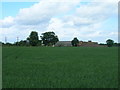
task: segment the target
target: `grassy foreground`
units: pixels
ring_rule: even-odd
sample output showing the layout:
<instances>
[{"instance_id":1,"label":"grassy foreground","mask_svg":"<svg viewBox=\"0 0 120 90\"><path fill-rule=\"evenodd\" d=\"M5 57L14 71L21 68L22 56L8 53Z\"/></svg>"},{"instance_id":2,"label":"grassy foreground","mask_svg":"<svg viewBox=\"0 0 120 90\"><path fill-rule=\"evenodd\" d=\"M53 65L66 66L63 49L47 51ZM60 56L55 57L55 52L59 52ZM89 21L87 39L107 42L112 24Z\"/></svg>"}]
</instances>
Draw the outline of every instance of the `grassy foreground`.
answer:
<instances>
[{"instance_id":1,"label":"grassy foreground","mask_svg":"<svg viewBox=\"0 0 120 90\"><path fill-rule=\"evenodd\" d=\"M113 47L114 48L100 47L3 47L3 52L2 54L3 58L2 62L3 68L3 88L117 88L118 80L118 55L117 48Z\"/></svg>"}]
</instances>

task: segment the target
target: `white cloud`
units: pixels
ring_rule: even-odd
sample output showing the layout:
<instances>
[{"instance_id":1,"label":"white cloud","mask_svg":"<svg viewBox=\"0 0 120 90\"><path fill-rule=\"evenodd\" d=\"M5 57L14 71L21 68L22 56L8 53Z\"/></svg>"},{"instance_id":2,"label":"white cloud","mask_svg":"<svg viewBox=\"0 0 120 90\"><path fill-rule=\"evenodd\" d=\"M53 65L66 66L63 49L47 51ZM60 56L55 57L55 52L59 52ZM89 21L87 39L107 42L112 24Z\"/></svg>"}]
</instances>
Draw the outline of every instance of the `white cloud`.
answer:
<instances>
[{"instance_id":1,"label":"white cloud","mask_svg":"<svg viewBox=\"0 0 120 90\"><path fill-rule=\"evenodd\" d=\"M49 2L43 1L42 1L34 5L29 8L27 8L21 9L19 13L15 19L17 20L15 21L19 23L19 24L34 25L44 23L48 23L51 18L62 13L63 14L67 12L77 5L79 3L73 2L75 3L71 2L66 2L68 3L62 2L50 2L50 0L47 1Z\"/></svg>"},{"instance_id":2,"label":"white cloud","mask_svg":"<svg viewBox=\"0 0 120 90\"><path fill-rule=\"evenodd\" d=\"M14 23L14 18L10 16L7 17L2 20L0 20L0 27L11 27Z\"/></svg>"},{"instance_id":3,"label":"white cloud","mask_svg":"<svg viewBox=\"0 0 120 90\"><path fill-rule=\"evenodd\" d=\"M36 2L34 1L38 2L42 0L40 0L0 0L3 2ZM83 0L80 1L86 2L118 2L120 0ZM78 2L81 0L49 0L49 1L54 2ZM48 0L43 0L46 1Z\"/></svg>"},{"instance_id":4,"label":"white cloud","mask_svg":"<svg viewBox=\"0 0 120 90\"><path fill-rule=\"evenodd\" d=\"M72 21L67 22L63 22L63 21L57 18L52 18L48 27L47 30L48 31L52 30L53 31L59 36L60 40L66 40L66 38L70 40L75 37L77 36L78 38L82 39L86 38L85 39L89 38L87 39L97 37L101 36L101 31L100 30L96 30L102 25L99 23L95 24L87 26L88 27L84 26L80 27L75 27Z\"/></svg>"},{"instance_id":5,"label":"white cloud","mask_svg":"<svg viewBox=\"0 0 120 90\"><path fill-rule=\"evenodd\" d=\"M81 39L91 39L95 38L102 37L102 34L104 37L108 37L109 36L105 36L104 30L100 30L103 25L103 21L107 19L116 14L117 14L117 3L110 3L114 1L113 0L109 0L111 1L106 3L100 2L90 2L86 4L80 4L80 2L81 0L74 1L72 0L64 2L65 1L54 0L56 2L53 2L53 0L42 0L40 2L35 4L29 8L25 8L21 9L20 10L16 17L13 17L9 16L2 20L0 20L0 23L2 23L2 32L3 38L2 38L3 40L5 36L7 36L13 40L14 39L18 36L22 39L24 39L29 36L29 33L33 30L38 31L39 33L39 35L44 32L49 31L53 31L57 34L61 41L62 40L70 40L75 37L79 37ZM110 36L115 35L114 31L113 33L109 34ZM108 30L107 34L109 32ZM96 0L91 0L94 1ZM79 4L79 8L78 6Z\"/></svg>"},{"instance_id":6,"label":"white cloud","mask_svg":"<svg viewBox=\"0 0 120 90\"><path fill-rule=\"evenodd\" d=\"M94 2L107 2L118 3L120 1L118 0L91 0Z\"/></svg>"},{"instance_id":7,"label":"white cloud","mask_svg":"<svg viewBox=\"0 0 120 90\"><path fill-rule=\"evenodd\" d=\"M75 14L74 14L70 16L68 16L67 20L68 18L73 19L75 25L88 25L101 22L107 19L113 15L117 14L117 3L102 3L104 2L100 3L102 2L98 3L99 2L95 3L97 2L93 2L86 5L82 4L81 4L79 8L77 8Z\"/></svg>"}]
</instances>

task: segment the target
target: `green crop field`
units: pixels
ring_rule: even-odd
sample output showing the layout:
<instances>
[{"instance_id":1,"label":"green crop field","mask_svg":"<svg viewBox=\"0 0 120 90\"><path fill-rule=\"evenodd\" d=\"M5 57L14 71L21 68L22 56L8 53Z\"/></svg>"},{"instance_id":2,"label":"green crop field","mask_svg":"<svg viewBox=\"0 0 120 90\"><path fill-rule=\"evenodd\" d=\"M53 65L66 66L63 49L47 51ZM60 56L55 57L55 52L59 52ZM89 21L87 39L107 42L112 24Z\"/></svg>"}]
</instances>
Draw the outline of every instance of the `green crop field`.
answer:
<instances>
[{"instance_id":1,"label":"green crop field","mask_svg":"<svg viewBox=\"0 0 120 90\"><path fill-rule=\"evenodd\" d=\"M3 88L117 88L118 86L118 52L117 47L107 48L109 47L3 47L3 51L2 55L3 57L2 63L3 75Z\"/></svg>"}]
</instances>

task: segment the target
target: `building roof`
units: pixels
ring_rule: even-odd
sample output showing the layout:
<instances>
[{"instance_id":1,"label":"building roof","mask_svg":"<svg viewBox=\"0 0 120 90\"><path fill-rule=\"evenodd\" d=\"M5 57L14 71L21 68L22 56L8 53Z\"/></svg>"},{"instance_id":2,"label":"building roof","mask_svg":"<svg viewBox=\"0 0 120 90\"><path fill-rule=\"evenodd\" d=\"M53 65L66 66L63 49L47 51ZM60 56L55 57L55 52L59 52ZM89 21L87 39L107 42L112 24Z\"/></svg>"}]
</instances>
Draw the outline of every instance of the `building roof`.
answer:
<instances>
[{"instance_id":1,"label":"building roof","mask_svg":"<svg viewBox=\"0 0 120 90\"><path fill-rule=\"evenodd\" d=\"M83 41L79 41L79 45L77 46L82 47L104 47L100 45L99 46L98 42L94 42L90 41L87 42ZM59 41L54 45L57 46L61 47L64 46L72 46L71 41Z\"/></svg>"},{"instance_id":2,"label":"building roof","mask_svg":"<svg viewBox=\"0 0 120 90\"><path fill-rule=\"evenodd\" d=\"M71 41L59 41L54 45L57 46L72 46Z\"/></svg>"}]
</instances>

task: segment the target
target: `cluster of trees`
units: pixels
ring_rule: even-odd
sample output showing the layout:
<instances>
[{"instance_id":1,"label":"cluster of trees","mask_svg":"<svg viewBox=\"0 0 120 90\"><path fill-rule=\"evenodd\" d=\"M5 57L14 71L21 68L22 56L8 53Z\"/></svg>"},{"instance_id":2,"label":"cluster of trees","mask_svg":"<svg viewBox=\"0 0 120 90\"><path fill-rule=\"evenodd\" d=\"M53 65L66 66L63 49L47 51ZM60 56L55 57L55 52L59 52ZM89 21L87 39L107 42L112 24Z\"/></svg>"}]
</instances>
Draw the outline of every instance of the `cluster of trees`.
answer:
<instances>
[{"instance_id":1,"label":"cluster of trees","mask_svg":"<svg viewBox=\"0 0 120 90\"><path fill-rule=\"evenodd\" d=\"M40 45L48 46L52 46L56 44L59 40L57 34L56 36L54 32L48 32L42 33L41 37L40 35L41 40L39 40L39 37L37 32L36 31L32 31L29 36L29 38L28 36L26 40L22 40L18 42L13 43L15 44L8 43L4 44L3 42L3 45L12 46L42 46Z\"/></svg>"},{"instance_id":2,"label":"cluster of trees","mask_svg":"<svg viewBox=\"0 0 120 90\"><path fill-rule=\"evenodd\" d=\"M79 40L75 37L71 42L72 46L73 46L77 47L79 43Z\"/></svg>"},{"instance_id":3,"label":"cluster of trees","mask_svg":"<svg viewBox=\"0 0 120 90\"><path fill-rule=\"evenodd\" d=\"M42 46L40 45L49 46L54 46L59 40L57 35L53 32L48 32L42 33L40 37L42 39L40 40L39 41L39 37L37 32L36 31L32 31L29 36L29 37L26 38L26 40L22 40L18 42L13 43L15 44L8 43L4 44L3 42L2 45L11 46ZM106 42L106 44L99 44L102 45L107 45L109 47L116 46L120 46L120 43L114 43L114 41L110 39L109 38ZM76 47L79 45L79 41L76 36L71 42L72 46Z\"/></svg>"},{"instance_id":4,"label":"cluster of trees","mask_svg":"<svg viewBox=\"0 0 120 90\"><path fill-rule=\"evenodd\" d=\"M28 38L27 36L27 39L23 41L17 42L16 46L17 45L22 46L42 46L40 45L48 46L52 46L56 44L59 40L57 36L57 34L56 36L54 32L48 32L42 33L41 37L40 35L41 40L39 40L39 37L37 32L36 31L32 31L29 36Z\"/></svg>"},{"instance_id":5,"label":"cluster of trees","mask_svg":"<svg viewBox=\"0 0 120 90\"><path fill-rule=\"evenodd\" d=\"M110 39L109 38L106 42L108 47L116 46L120 46L120 43L114 43L114 41Z\"/></svg>"},{"instance_id":6,"label":"cluster of trees","mask_svg":"<svg viewBox=\"0 0 120 90\"><path fill-rule=\"evenodd\" d=\"M107 41L106 39L106 44L99 44L102 45L107 45L109 47L116 46L120 46L120 43L114 43L114 41L110 39L108 39ZM71 42L72 46L73 46L77 47L79 44L79 40L75 37Z\"/></svg>"},{"instance_id":7,"label":"cluster of trees","mask_svg":"<svg viewBox=\"0 0 120 90\"><path fill-rule=\"evenodd\" d=\"M107 41L106 39L106 44L102 44L102 43L99 45L107 45L109 47L114 47L112 46L116 47L120 46L120 43L115 43L113 40L109 39Z\"/></svg>"},{"instance_id":8,"label":"cluster of trees","mask_svg":"<svg viewBox=\"0 0 120 90\"><path fill-rule=\"evenodd\" d=\"M106 42L108 47L112 47L114 45L114 41L110 39L109 38Z\"/></svg>"}]
</instances>

